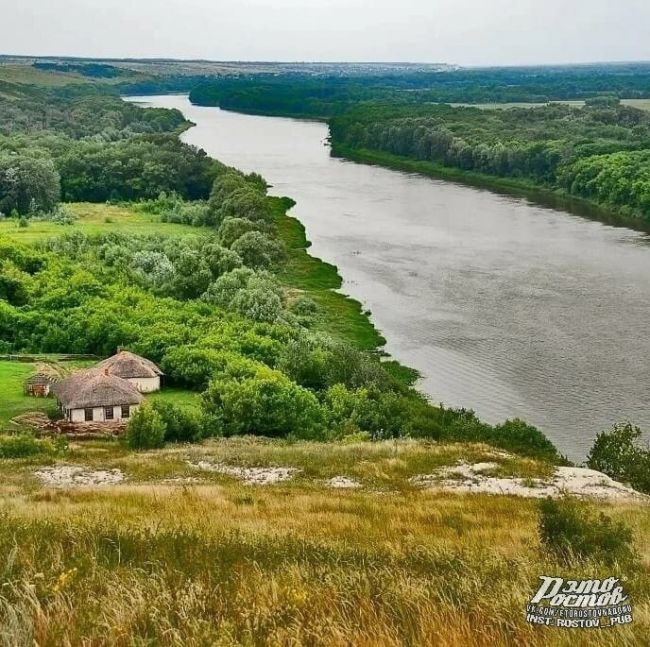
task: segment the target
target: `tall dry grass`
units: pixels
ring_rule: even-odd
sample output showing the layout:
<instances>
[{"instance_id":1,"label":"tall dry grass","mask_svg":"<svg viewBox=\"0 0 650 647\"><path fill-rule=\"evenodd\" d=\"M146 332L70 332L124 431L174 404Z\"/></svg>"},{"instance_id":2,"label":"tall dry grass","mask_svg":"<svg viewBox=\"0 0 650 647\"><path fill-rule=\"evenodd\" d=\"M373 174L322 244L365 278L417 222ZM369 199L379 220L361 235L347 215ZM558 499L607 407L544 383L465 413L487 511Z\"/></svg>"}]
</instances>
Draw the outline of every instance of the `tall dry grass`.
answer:
<instances>
[{"instance_id":1,"label":"tall dry grass","mask_svg":"<svg viewBox=\"0 0 650 647\"><path fill-rule=\"evenodd\" d=\"M25 475L32 467L21 466L0 493L0 645L358 645L363 646L396 645L645 645L650 632L650 517L647 506L633 504L601 505L603 510L633 527L640 556L638 564L607 567L597 563L561 564L541 550L537 536L538 509L535 501L502 497L449 495L403 489L338 492L305 481L269 487L249 487L227 478L205 484L180 486L145 480L107 489L48 490L35 486ZM630 627L607 630L550 630L525 624L525 606L543 573L575 577L623 576L632 597L635 620ZM425 460L418 451L391 456L376 448L348 450L365 462L358 470L365 474L407 473ZM176 452L143 455L111 454L89 446L85 462L95 455L132 465L134 474L143 474L140 461L161 459L166 475ZM321 472L347 464L347 452L338 449L322 459ZM311 447L298 447L293 461L309 466L314 458ZM256 449L232 446L227 450L251 463ZM268 445L260 447L261 463L274 460ZM285 464L293 459L284 445L276 462Z\"/></svg>"}]
</instances>

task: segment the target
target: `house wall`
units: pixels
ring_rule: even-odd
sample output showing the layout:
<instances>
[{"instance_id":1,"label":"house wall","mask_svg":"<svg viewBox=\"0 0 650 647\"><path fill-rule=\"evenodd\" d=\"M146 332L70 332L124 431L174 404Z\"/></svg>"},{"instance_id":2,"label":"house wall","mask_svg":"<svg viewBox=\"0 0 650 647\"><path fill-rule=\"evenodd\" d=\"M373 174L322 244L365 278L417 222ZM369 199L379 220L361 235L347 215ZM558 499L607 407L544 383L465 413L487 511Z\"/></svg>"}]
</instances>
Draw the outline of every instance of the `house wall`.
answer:
<instances>
[{"instance_id":1,"label":"house wall","mask_svg":"<svg viewBox=\"0 0 650 647\"><path fill-rule=\"evenodd\" d=\"M50 390L50 384L29 384L27 387L27 394L37 397L48 397Z\"/></svg>"},{"instance_id":2,"label":"house wall","mask_svg":"<svg viewBox=\"0 0 650 647\"><path fill-rule=\"evenodd\" d=\"M142 393L147 393L156 391L160 390L160 376L156 376L154 377L146 378L142 377L136 378L128 378L127 382L128 381L132 384Z\"/></svg>"},{"instance_id":3,"label":"house wall","mask_svg":"<svg viewBox=\"0 0 650 647\"><path fill-rule=\"evenodd\" d=\"M122 415L121 406L113 406L114 417L113 420L106 421L105 416L105 407L97 407L93 408L93 422L116 422L122 420ZM72 409L67 412L67 418L70 422L77 423L82 423L86 422L85 417L85 409ZM136 405L130 405L130 415L131 417L139 405L135 404Z\"/></svg>"}]
</instances>

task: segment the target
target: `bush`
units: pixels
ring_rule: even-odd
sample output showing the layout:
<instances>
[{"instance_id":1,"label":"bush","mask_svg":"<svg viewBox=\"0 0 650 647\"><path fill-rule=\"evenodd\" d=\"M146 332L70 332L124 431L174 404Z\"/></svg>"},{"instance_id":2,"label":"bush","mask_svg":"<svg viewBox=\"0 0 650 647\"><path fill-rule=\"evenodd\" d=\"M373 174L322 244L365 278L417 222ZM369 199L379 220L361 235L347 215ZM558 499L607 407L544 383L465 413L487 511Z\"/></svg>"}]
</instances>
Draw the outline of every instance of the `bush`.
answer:
<instances>
[{"instance_id":1,"label":"bush","mask_svg":"<svg viewBox=\"0 0 650 647\"><path fill-rule=\"evenodd\" d=\"M495 446L505 450L547 461L556 464L566 464L566 459L562 457L549 439L538 429L518 419L512 420L499 425L493 426L481 422L472 411L464 410L442 410L445 418L441 437L446 440L466 442L481 442Z\"/></svg>"},{"instance_id":2,"label":"bush","mask_svg":"<svg viewBox=\"0 0 650 647\"><path fill-rule=\"evenodd\" d=\"M154 408L147 404L143 404L138 408L129 421L124 439L125 444L132 449L149 449L162 447L164 445L166 432L166 426L160 414Z\"/></svg>"},{"instance_id":3,"label":"bush","mask_svg":"<svg viewBox=\"0 0 650 647\"><path fill-rule=\"evenodd\" d=\"M185 409L168 402L162 401L155 401L152 406L155 412L159 414L165 426L165 430L164 441L171 442L192 443L197 442L201 439L203 432L199 416Z\"/></svg>"},{"instance_id":4,"label":"bush","mask_svg":"<svg viewBox=\"0 0 650 647\"><path fill-rule=\"evenodd\" d=\"M607 563L630 561L634 557L633 536L631 531L623 522L616 522L602 513L596 515L587 504L571 497L566 497L560 500L546 499L540 503L539 535L542 545L560 559L568 563L582 559L593 559Z\"/></svg>"},{"instance_id":5,"label":"bush","mask_svg":"<svg viewBox=\"0 0 650 647\"><path fill-rule=\"evenodd\" d=\"M58 437L54 439L42 439L36 438L32 433L20 433L13 435L0 436L0 459L9 459L24 458L33 456L48 455L53 456L63 454L67 449L67 440L63 437Z\"/></svg>"},{"instance_id":6,"label":"bush","mask_svg":"<svg viewBox=\"0 0 650 647\"><path fill-rule=\"evenodd\" d=\"M231 249L238 254L244 264L248 267L259 269L268 269L279 261L285 252L281 242L259 231L250 231L240 236L232 245Z\"/></svg>"},{"instance_id":7,"label":"bush","mask_svg":"<svg viewBox=\"0 0 650 647\"><path fill-rule=\"evenodd\" d=\"M642 432L640 428L627 423L614 425L610 431L598 434L587 460L588 467L603 472L612 478L626 482L639 491L650 493L650 448L640 446L639 442Z\"/></svg>"},{"instance_id":8,"label":"bush","mask_svg":"<svg viewBox=\"0 0 650 647\"><path fill-rule=\"evenodd\" d=\"M218 420L225 435L251 434L273 436L286 436L291 435L298 438L322 438L324 434L324 419L323 412L317 399L311 392L297 385L280 372L260 366L253 375L245 375L239 378L228 375L219 377L212 381L203 396L204 410L214 421Z\"/></svg>"}]
</instances>

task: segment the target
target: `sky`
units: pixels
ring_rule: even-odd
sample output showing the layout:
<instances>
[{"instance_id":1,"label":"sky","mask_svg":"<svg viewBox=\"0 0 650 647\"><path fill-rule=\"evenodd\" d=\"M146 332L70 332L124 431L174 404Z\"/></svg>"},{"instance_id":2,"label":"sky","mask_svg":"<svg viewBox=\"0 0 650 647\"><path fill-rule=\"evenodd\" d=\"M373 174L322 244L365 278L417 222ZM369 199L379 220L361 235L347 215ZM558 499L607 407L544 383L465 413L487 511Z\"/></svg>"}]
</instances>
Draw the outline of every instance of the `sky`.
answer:
<instances>
[{"instance_id":1,"label":"sky","mask_svg":"<svg viewBox=\"0 0 650 647\"><path fill-rule=\"evenodd\" d=\"M356 61L441 62L462 65L511 65L650 60L650 0L20 0L0 0L0 54L61 55L96 57L179 58L186 59L282 61Z\"/></svg>"}]
</instances>

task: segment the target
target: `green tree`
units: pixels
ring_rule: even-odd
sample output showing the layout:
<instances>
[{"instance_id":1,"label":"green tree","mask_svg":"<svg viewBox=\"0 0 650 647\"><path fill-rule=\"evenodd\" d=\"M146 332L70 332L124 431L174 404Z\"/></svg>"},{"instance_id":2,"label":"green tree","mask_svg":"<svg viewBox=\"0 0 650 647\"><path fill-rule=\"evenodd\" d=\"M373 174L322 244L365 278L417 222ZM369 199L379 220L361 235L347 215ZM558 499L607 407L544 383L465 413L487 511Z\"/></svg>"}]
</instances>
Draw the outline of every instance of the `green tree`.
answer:
<instances>
[{"instance_id":1,"label":"green tree","mask_svg":"<svg viewBox=\"0 0 650 647\"><path fill-rule=\"evenodd\" d=\"M135 411L129 420L124 438L124 441L129 448L134 449L148 449L159 448L163 446L165 441L166 426L159 412L147 404L143 404Z\"/></svg>"},{"instance_id":2,"label":"green tree","mask_svg":"<svg viewBox=\"0 0 650 647\"><path fill-rule=\"evenodd\" d=\"M292 435L299 438L321 438L324 433L324 419L322 410L316 397L309 391L295 384L280 372L264 367L258 370L255 375L236 379L226 376L214 378L203 396L203 405L207 414L219 420L225 435L252 434L274 436L285 436Z\"/></svg>"}]
</instances>

